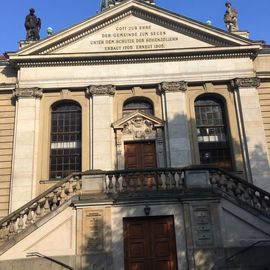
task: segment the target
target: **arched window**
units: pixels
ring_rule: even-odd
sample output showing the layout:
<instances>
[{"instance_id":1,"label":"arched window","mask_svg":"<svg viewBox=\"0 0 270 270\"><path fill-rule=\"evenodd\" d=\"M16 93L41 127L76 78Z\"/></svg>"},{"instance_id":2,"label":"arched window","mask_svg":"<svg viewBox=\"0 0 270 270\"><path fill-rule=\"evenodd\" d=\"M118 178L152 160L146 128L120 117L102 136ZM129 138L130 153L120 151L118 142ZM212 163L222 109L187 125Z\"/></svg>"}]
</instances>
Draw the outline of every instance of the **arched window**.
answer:
<instances>
[{"instance_id":1,"label":"arched window","mask_svg":"<svg viewBox=\"0 0 270 270\"><path fill-rule=\"evenodd\" d=\"M61 179L67 176L73 172L81 171L81 107L77 103L70 101L66 101L64 102L58 103L52 106L51 115L51 133L50 156L50 179Z\"/></svg>"},{"instance_id":2,"label":"arched window","mask_svg":"<svg viewBox=\"0 0 270 270\"><path fill-rule=\"evenodd\" d=\"M232 166L231 159L230 146L228 133L226 121L225 112L224 102L220 99L216 97L210 96L202 96L197 98L195 102L195 110L196 120L197 136L199 147L200 160L201 164L209 164L218 166L218 167L230 170Z\"/></svg>"},{"instance_id":3,"label":"arched window","mask_svg":"<svg viewBox=\"0 0 270 270\"><path fill-rule=\"evenodd\" d=\"M124 117L133 112L137 110L143 112L150 114L153 114L154 112L152 103L150 101L143 99L133 99L125 102L123 108L123 117Z\"/></svg>"}]
</instances>

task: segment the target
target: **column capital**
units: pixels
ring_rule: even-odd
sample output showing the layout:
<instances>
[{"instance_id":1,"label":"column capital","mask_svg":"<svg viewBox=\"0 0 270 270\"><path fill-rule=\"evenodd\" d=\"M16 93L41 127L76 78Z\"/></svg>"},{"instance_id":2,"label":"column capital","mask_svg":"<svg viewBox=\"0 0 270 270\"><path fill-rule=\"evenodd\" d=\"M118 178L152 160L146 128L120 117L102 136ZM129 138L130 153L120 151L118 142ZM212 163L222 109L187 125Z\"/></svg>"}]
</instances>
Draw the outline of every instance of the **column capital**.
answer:
<instances>
[{"instance_id":1,"label":"column capital","mask_svg":"<svg viewBox=\"0 0 270 270\"><path fill-rule=\"evenodd\" d=\"M111 85L90 85L87 89L88 94L93 96L96 95L100 95L98 96L105 95L114 95L116 90L115 86Z\"/></svg>"},{"instance_id":2,"label":"column capital","mask_svg":"<svg viewBox=\"0 0 270 270\"><path fill-rule=\"evenodd\" d=\"M14 91L13 95L17 98L41 98L43 95L43 89L37 88L37 87L35 88L16 88Z\"/></svg>"},{"instance_id":3,"label":"column capital","mask_svg":"<svg viewBox=\"0 0 270 270\"><path fill-rule=\"evenodd\" d=\"M258 88L260 85L260 79L256 77L252 77L248 78L235 78L235 79L231 81L231 85L235 88L235 87L242 88Z\"/></svg>"},{"instance_id":4,"label":"column capital","mask_svg":"<svg viewBox=\"0 0 270 270\"><path fill-rule=\"evenodd\" d=\"M160 85L159 91L162 93L165 92L185 92L187 89L187 82L183 81L179 81L175 82L162 82Z\"/></svg>"}]
</instances>

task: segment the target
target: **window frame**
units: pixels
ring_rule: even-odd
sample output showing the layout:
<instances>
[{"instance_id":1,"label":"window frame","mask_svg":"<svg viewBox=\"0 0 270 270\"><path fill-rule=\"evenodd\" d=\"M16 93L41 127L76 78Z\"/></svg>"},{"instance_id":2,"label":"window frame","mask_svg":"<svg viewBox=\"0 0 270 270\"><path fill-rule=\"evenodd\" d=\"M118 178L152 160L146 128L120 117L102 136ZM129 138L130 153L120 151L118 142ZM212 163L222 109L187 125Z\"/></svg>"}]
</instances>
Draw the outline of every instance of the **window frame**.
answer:
<instances>
[{"instance_id":1,"label":"window frame","mask_svg":"<svg viewBox=\"0 0 270 270\"><path fill-rule=\"evenodd\" d=\"M228 165L223 168L229 170L233 170L234 166L232 147L231 138L230 128L228 119L227 115L227 107L226 100L221 96L212 92L211 94L203 94L196 97L193 104L194 108L194 113L195 129L196 133L195 137L196 137L200 164L217 166L222 168L221 166L217 164L223 160L217 160L213 162L207 163L202 162L202 155L201 157L202 152L206 150L216 152L214 151L222 150L227 151L227 159ZM222 120L222 124L212 125L197 125L197 118L196 107L207 107L211 106L212 107L217 106L218 103L221 112ZM210 140L207 142L203 142L198 139L198 127L207 127L213 129L219 127L220 129L224 128L224 135L226 139L224 142L220 141L213 141L211 146ZM212 105L200 105L196 106L197 101L210 101L216 103ZM209 143L208 145L207 147L207 143Z\"/></svg>"},{"instance_id":2,"label":"window frame","mask_svg":"<svg viewBox=\"0 0 270 270\"><path fill-rule=\"evenodd\" d=\"M48 162L49 170L48 172L50 180L59 180L63 179L69 175L74 172L80 172L82 169L82 142L83 132L82 127L83 121L82 117L83 113L82 112L82 108L81 104L74 100L61 100L53 103L50 107L50 121L49 126L50 124L49 145L49 164ZM79 114L79 126L76 132L79 133L79 140L73 140L75 141L69 140L65 141L66 135L70 138L72 133L71 131L66 132L64 131L57 133L53 133L53 110L59 106L68 105L74 106L78 108L72 112L72 110L66 112L71 118L68 118L68 120L72 120L71 113ZM62 166L62 170L57 169L53 171L52 168L53 164L52 163L52 156L57 156L54 158L62 158L62 164L58 166ZM52 149L59 149L64 152L61 154L52 154ZM58 140L53 142L52 137L58 135L65 140ZM73 156L75 161L74 163L75 169L71 168L70 163ZM64 170L65 162L69 158L68 164L69 166L69 170ZM79 153L75 153L71 154L71 149L78 149ZM51 173L56 173L61 172L62 174L58 176L54 177ZM58 147L60 146L56 144L65 145L69 147L64 148ZM54 148L51 147L54 142L55 144ZM64 151L69 152L69 154L65 154ZM76 146L77 141L79 146L77 148ZM61 110L57 113L61 114ZM69 172L66 175L65 171ZM71 128L71 125L68 127ZM57 163L54 165L57 166ZM76 160L79 159L79 161Z\"/></svg>"}]
</instances>

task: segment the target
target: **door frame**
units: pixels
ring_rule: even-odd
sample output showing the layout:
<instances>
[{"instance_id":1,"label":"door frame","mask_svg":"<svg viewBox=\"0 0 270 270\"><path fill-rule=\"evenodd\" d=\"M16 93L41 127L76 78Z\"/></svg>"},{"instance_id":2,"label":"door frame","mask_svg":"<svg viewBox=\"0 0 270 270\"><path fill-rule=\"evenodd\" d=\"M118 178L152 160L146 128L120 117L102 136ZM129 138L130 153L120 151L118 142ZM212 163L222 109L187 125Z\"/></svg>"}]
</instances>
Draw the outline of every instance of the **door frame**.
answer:
<instances>
[{"instance_id":1,"label":"door frame","mask_svg":"<svg viewBox=\"0 0 270 270\"><path fill-rule=\"evenodd\" d=\"M118 205L112 208L112 231L116 233L112 233L112 250L114 259L113 264L114 269L124 269L124 251L123 218L142 217L144 216L145 203L133 204ZM151 216L170 216L170 215L174 217L175 236L176 242L176 248L178 269L187 269L187 261L186 238L185 231L183 207L177 203L172 203L164 205L160 204L148 204L151 209Z\"/></svg>"}]
</instances>

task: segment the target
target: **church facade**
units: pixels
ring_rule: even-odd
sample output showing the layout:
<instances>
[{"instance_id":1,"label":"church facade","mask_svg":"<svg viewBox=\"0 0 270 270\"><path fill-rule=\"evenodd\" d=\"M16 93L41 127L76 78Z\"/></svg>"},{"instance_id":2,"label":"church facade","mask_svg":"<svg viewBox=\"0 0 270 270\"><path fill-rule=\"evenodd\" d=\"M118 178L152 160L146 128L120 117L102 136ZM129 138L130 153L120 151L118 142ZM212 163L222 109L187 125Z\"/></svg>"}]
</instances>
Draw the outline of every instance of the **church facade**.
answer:
<instances>
[{"instance_id":1,"label":"church facade","mask_svg":"<svg viewBox=\"0 0 270 270\"><path fill-rule=\"evenodd\" d=\"M270 47L263 42L248 39L247 33L238 30L227 32L157 7L153 1L102 1L102 12L61 32L39 41L23 41L19 51L7 53L0 61L0 213L0 269L83 269L129 270L244 269L269 269L270 263L267 257L270 243L270 166Z\"/></svg>"}]
</instances>

